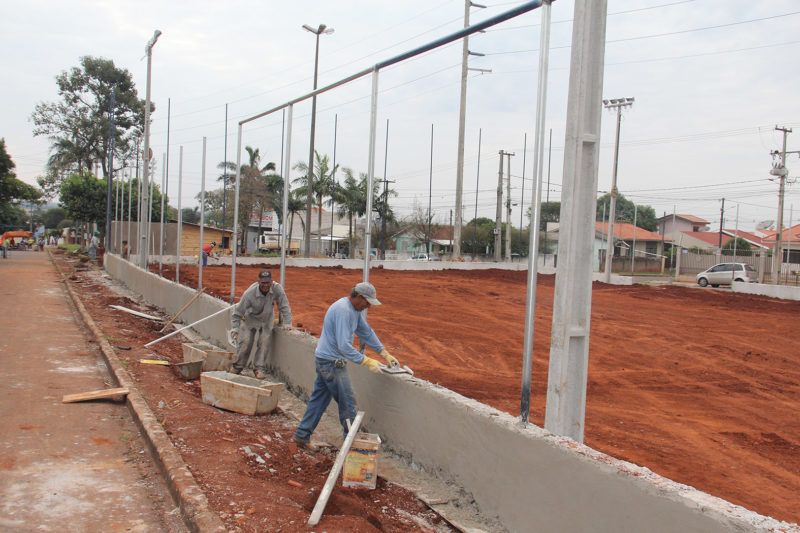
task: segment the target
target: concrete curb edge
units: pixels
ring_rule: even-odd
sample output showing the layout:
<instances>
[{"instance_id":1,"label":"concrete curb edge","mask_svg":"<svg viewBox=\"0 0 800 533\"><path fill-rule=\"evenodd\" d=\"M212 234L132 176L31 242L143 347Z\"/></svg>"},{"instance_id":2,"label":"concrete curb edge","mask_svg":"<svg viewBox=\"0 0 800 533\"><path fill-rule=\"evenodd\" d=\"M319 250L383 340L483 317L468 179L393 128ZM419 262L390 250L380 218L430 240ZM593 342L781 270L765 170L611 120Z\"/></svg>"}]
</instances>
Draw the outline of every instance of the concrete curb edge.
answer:
<instances>
[{"instance_id":1,"label":"concrete curb edge","mask_svg":"<svg viewBox=\"0 0 800 533\"><path fill-rule=\"evenodd\" d=\"M117 382L118 386L129 387L131 391L127 396L126 404L135 422L145 437L149 450L165 480L172 496L180 510L183 521L191 531L199 533L221 533L227 530L220 518L211 508L205 495L170 439L136 387L136 383L124 368L103 333L93 320L63 273L50 255L50 259L55 269L62 278L70 299L86 325L95 337L112 376Z\"/></svg>"}]
</instances>

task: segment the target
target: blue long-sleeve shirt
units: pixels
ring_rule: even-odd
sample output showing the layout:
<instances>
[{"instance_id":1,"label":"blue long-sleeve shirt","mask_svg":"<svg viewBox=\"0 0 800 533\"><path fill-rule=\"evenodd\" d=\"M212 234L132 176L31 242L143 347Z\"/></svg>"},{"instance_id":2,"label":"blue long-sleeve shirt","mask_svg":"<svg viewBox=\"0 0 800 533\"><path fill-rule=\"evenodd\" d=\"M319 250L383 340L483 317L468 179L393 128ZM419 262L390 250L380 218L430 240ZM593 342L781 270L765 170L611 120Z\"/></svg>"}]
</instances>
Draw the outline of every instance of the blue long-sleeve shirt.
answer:
<instances>
[{"instance_id":1,"label":"blue long-sleeve shirt","mask_svg":"<svg viewBox=\"0 0 800 533\"><path fill-rule=\"evenodd\" d=\"M347 297L343 297L332 304L328 309L324 317L323 328L315 353L316 357L327 360L346 358L360 365L365 357L353 345L354 334L358 335L359 339L378 353L382 351L384 347L362 314L354 308Z\"/></svg>"}]
</instances>

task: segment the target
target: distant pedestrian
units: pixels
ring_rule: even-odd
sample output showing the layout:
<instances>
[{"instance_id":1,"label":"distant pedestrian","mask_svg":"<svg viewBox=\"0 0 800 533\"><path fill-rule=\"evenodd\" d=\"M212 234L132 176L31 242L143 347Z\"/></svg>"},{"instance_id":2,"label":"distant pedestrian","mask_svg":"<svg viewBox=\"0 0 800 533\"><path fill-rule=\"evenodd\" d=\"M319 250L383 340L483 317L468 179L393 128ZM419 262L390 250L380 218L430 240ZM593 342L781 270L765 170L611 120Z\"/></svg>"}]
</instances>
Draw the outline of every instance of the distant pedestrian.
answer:
<instances>
[{"instance_id":1,"label":"distant pedestrian","mask_svg":"<svg viewBox=\"0 0 800 533\"><path fill-rule=\"evenodd\" d=\"M95 231L89 243L88 251L92 262L94 263L96 260L97 252L97 248L100 244L98 236L100 231Z\"/></svg>"},{"instance_id":2,"label":"distant pedestrian","mask_svg":"<svg viewBox=\"0 0 800 533\"><path fill-rule=\"evenodd\" d=\"M261 379L266 378L266 357L272 330L275 323L273 305L277 306L279 313L278 326L291 327L292 323L292 312L287 298L281 285L272 281L271 272L267 270L263 270L259 273L257 282L252 284L243 294L238 304L234 308L231 323L232 328L231 337L235 341L237 358L232 367L231 372L235 374L240 374L248 361L254 341L256 341L256 349L253 359L253 364L256 378Z\"/></svg>"},{"instance_id":3,"label":"distant pedestrian","mask_svg":"<svg viewBox=\"0 0 800 533\"><path fill-rule=\"evenodd\" d=\"M376 289L372 284L365 282L356 284L348 297L340 298L329 307L324 318L322 332L315 351L316 381L304 415L293 437L293 441L299 446L313 451L317 448L310 443L310 438L331 400L335 400L338 405L339 418L345 438L348 432L348 422L352 423L357 413L355 399L345 361L350 361L366 367L377 374L380 370L378 361L364 355L353 346L353 335L356 334L361 341L380 354L390 366L399 366L397 359L389 353L381 343L361 312L372 305L382 305L376 296Z\"/></svg>"},{"instance_id":4,"label":"distant pedestrian","mask_svg":"<svg viewBox=\"0 0 800 533\"><path fill-rule=\"evenodd\" d=\"M129 251L128 242L127 240L123 240L122 257L122 258L127 260L129 255Z\"/></svg>"},{"instance_id":5,"label":"distant pedestrian","mask_svg":"<svg viewBox=\"0 0 800 533\"><path fill-rule=\"evenodd\" d=\"M10 244L10 243L9 239L5 239L0 246L2 249L2 258L5 259L8 257L8 248Z\"/></svg>"}]
</instances>

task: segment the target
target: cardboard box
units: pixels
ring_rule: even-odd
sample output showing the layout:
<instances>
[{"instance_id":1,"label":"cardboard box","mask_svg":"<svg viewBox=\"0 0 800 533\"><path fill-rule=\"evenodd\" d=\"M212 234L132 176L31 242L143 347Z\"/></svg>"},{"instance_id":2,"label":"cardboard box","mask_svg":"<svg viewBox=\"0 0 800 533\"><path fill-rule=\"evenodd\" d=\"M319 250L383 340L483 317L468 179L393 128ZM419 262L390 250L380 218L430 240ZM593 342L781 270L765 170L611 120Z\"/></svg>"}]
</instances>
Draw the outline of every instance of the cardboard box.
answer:
<instances>
[{"instance_id":1,"label":"cardboard box","mask_svg":"<svg viewBox=\"0 0 800 533\"><path fill-rule=\"evenodd\" d=\"M344 487L360 487L374 489L376 485L378 470L378 452L381 440L378 434L358 433L345 459L342 477Z\"/></svg>"}]
</instances>

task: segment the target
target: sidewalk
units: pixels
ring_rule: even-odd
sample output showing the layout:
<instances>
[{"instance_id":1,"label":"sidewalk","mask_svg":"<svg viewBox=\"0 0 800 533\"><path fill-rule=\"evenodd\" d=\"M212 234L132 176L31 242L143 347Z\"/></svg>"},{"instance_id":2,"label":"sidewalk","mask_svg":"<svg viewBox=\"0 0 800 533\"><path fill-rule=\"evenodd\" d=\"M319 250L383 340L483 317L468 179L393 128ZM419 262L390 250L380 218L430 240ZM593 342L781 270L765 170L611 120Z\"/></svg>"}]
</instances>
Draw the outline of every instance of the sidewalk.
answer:
<instances>
[{"instance_id":1,"label":"sidewalk","mask_svg":"<svg viewBox=\"0 0 800 533\"><path fill-rule=\"evenodd\" d=\"M3 333L0 339L0 417L3 427L0 440L0 526L3 531L99 531L173 532L186 531L165 484L152 461L124 402L102 401L61 404L62 395L110 388L112 383L97 345L91 342L46 252L15 251L5 260L0 259L0 321Z\"/></svg>"}]
</instances>

